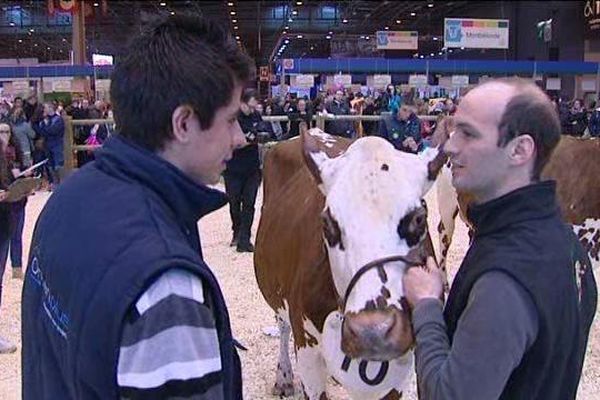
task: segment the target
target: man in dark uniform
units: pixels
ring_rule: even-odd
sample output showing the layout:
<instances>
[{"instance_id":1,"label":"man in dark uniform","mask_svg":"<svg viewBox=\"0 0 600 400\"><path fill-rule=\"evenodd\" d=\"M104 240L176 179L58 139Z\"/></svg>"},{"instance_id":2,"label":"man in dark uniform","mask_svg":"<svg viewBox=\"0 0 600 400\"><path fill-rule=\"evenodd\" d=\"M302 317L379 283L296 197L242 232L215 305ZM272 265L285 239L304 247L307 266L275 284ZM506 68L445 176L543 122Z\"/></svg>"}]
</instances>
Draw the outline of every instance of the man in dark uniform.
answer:
<instances>
[{"instance_id":1,"label":"man in dark uniform","mask_svg":"<svg viewBox=\"0 0 600 400\"><path fill-rule=\"evenodd\" d=\"M246 138L245 146L235 151L232 158L228 163L224 174L226 190L229 201L233 235L230 245L236 247L237 252L253 252L254 248L250 240L251 236L251 229L254 217L255 205L256 198L261 179L261 173L258 146L259 133L258 129L262 118L259 113L254 110L257 102L253 89L247 89L242 96L238 118L240 126Z\"/></svg>"},{"instance_id":2,"label":"man in dark uniform","mask_svg":"<svg viewBox=\"0 0 600 400\"><path fill-rule=\"evenodd\" d=\"M596 310L597 290L589 259L569 226L563 223L556 199L555 181L540 181L540 174L560 139L560 121L552 103L535 84L515 79L488 81L468 93L460 104L454 118L456 130L444 145L452 163L453 184L459 192L471 193L476 202L468 210L468 218L475 228L472 243L452 284L446 306L442 310L442 279L432 259L425 268L410 268L404 278L405 294L413 309L412 317L416 339L417 382L422 400L452 399L561 400L575 399L582 369L591 324Z\"/></svg>"}]
</instances>

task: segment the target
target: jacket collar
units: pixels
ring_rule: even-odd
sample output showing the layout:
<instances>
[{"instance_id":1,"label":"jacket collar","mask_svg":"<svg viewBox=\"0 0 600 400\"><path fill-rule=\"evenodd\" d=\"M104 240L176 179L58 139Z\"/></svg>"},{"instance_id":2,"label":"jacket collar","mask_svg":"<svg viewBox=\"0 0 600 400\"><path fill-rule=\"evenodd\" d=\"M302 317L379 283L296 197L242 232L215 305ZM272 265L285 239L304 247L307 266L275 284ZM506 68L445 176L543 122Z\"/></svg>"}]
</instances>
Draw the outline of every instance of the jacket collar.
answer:
<instances>
[{"instance_id":1,"label":"jacket collar","mask_svg":"<svg viewBox=\"0 0 600 400\"><path fill-rule=\"evenodd\" d=\"M154 153L135 144L119 135L113 135L104 144L102 148L96 154L96 165L108 173L129 180L133 180L148 188L155 193L172 209L179 220L187 226L194 225L203 216L222 207L228 202L224 193L206 186L196 184L179 169Z\"/></svg>"},{"instance_id":2,"label":"jacket collar","mask_svg":"<svg viewBox=\"0 0 600 400\"><path fill-rule=\"evenodd\" d=\"M475 235L479 236L498 231L508 226L531 220L546 218L560 213L556 200L556 182L548 180L536 183L520 188L500 197L485 203L473 205L468 208L467 214L469 221L473 224L475 231Z\"/></svg>"}]
</instances>

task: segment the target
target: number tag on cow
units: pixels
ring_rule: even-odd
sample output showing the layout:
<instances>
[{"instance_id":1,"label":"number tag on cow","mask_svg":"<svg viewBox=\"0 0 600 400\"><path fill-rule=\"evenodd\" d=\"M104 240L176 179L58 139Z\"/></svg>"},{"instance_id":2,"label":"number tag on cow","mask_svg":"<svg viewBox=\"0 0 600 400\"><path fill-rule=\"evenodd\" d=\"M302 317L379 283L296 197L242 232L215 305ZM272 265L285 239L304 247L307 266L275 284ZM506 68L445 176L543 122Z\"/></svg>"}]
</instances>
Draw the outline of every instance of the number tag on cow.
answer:
<instances>
[{"instance_id":1,"label":"number tag on cow","mask_svg":"<svg viewBox=\"0 0 600 400\"><path fill-rule=\"evenodd\" d=\"M350 392L354 394L354 398L361 398L360 393L369 393L370 397L376 392L381 393L382 398L393 389L403 390L402 385L406 383L408 376L414 370L407 365L412 365L414 357L412 350L400 358L384 362L352 359L345 355L341 350L341 330L343 317L341 313L334 311L326 319L321 340L321 350L327 366L328 372L344 387Z\"/></svg>"}]
</instances>

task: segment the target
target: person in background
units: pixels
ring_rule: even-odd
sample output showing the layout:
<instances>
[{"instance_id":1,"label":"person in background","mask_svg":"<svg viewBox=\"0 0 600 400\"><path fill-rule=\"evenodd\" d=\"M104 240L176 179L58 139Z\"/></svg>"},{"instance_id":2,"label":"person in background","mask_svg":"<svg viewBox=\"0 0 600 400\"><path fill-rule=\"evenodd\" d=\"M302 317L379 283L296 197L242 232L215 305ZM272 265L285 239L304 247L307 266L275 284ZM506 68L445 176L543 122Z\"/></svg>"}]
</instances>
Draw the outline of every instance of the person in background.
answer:
<instances>
[{"instance_id":1,"label":"person in background","mask_svg":"<svg viewBox=\"0 0 600 400\"><path fill-rule=\"evenodd\" d=\"M348 120L335 120L333 121L326 121L326 132L330 134L348 138L352 138L354 134L353 122ZM343 93L341 90L337 90L333 99L331 102L327 104L326 109L327 113L338 116L349 115L351 114L349 105L345 98Z\"/></svg>"},{"instance_id":2,"label":"person in background","mask_svg":"<svg viewBox=\"0 0 600 400\"><path fill-rule=\"evenodd\" d=\"M263 118L254 110L257 102L254 90L248 88L242 96L238 118L239 125L246 138L245 146L234 151L232 158L228 163L224 175L226 192L229 198L230 214L232 222L232 238L230 245L236 247L237 252L254 252L254 247L251 241L251 230L254 218L256 198L261 179L261 174L258 144L258 127Z\"/></svg>"},{"instance_id":3,"label":"person in background","mask_svg":"<svg viewBox=\"0 0 600 400\"><path fill-rule=\"evenodd\" d=\"M589 130L590 136L595 137L600 137L600 100L598 103L594 102L591 107L591 113L589 121Z\"/></svg>"},{"instance_id":4,"label":"person in background","mask_svg":"<svg viewBox=\"0 0 600 400\"><path fill-rule=\"evenodd\" d=\"M7 189L13 179L11 168L7 159L7 151L6 138L10 133L10 128L7 124L1 123L0 126L0 259L0 265L2 274L0 274L0 303L2 299L2 283L6 261L6 254L10 245L12 227L11 214L11 204L4 201L8 194ZM0 337L0 354L13 353L17 350L16 346L7 339Z\"/></svg>"},{"instance_id":5,"label":"person in background","mask_svg":"<svg viewBox=\"0 0 600 400\"><path fill-rule=\"evenodd\" d=\"M271 130L273 133L274 139L278 141L283 139L283 137L281 123L280 121L271 121L273 122L269 122L271 126ZM272 116L273 114L273 109L274 105L270 104L268 104L265 108L265 115L268 116Z\"/></svg>"},{"instance_id":6,"label":"person in background","mask_svg":"<svg viewBox=\"0 0 600 400\"><path fill-rule=\"evenodd\" d=\"M404 105L390 116L386 117L380 122L378 136L386 139L398 150L412 153L416 153L421 150L422 146L421 125L419 119L411 108L411 107Z\"/></svg>"},{"instance_id":7,"label":"person in background","mask_svg":"<svg viewBox=\"0 0 600 400\"><path fill-rule=\"evenodd\" d=\"M581 99L575 99L572 106L569 111L568 121L570 126L569 133L574 136L581 137L584 133L588 123L587 112L582 103Z\"/></svg>"},{"instance_id":8,"label":"person in background","mask_svg":"<svg viewBox=\"0 0 600 400\"><path fill-rule=\"evenodd\" d=\"M27 120L23 108L17 106L12 109L11 120L13 134L22 152L23 162L23 166L27 168L33 165L33 160L32 156L34 149L33 144L36 134L30 123Z\"/></svg>"},{"instance_id":9,"label":"person in background","mask_svg":"<svg viewBox=\"0 0 600 400\"><path fill-rule=\"evenodd\" d=\"M376 114L375 102L372 96L368 95L365 99L364 108L363 106L362 114L368 116L372 116ZM368 136L376 134L377 125L377 121L366 121L365 119L362 123L364 135Z\"/></svg>"},{"instance_id":10,"label":"person in background","mask_svg":"<svg viewBox=\"0 0 600 400\"><path fill-rule=\"evenodd\" d=\"M37 132L44 140L45 148L49 160L48 165L50 173L51 187L53 189L60 184L64 166L64 143L65 125L61 116L57 114L52 103L44 103L44 119L38 123Z\"/></svg>"},{"instance_id":11,"label":"person in background","mask_svg":"<svg viewBox=\"0 0 600 400\"><path fill-rule=\"evenodd\" d=\"M307 108L307 102L303 99L299 99L296 104L292 104L288 111L288 117L290 121L290 128L287 136L285 137L286 139L298 136L299 134L299 125L301 122L305 122L308 128L312 127L313 123L312 119L313 115Z\"/></svg>"}]
</instances>

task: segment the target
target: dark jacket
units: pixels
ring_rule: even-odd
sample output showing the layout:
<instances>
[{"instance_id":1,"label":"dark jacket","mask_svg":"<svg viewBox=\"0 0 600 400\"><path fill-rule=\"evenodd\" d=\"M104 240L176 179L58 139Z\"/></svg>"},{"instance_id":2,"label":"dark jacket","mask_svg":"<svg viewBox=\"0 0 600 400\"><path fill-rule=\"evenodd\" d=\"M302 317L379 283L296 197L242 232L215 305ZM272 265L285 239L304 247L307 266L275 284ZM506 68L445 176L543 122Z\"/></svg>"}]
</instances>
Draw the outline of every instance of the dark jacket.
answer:
<instances>
[{"instance_id":1,"label":"dark jacket","mask_svg":"<svg viewBox=\"0 0 600 400\"><path fill-rule=\"evenodd\" d=\"M251 144L234 151L232 158L227 164L225 174L246 175L246 176L254 174L260 167L259 152L257 142L258 129L259 125L262 121L262 117L256 112L247 115L240 111L238 116L238 120L241 130L245 134L247 139Z\"/></svg>"},{"instance_id":2,"label":"dark jacket","mask_svg":"<svg viewBox=\"0 0 600 400\"><path fill-rule=\"evenodd\" d=\"M64 122L62 118L59 114L55 114L49 118L47 124L45 118L38 123L36 131L41 137L43 137L47 148L52 149L59 149L64 147L64 140L65 126Z\"/></svg>"},{"instance_id":3,"label":"dark jacket","mask_svg":"<svg viewBox=\"0 0 600 400\"><path fill-rule=\"evenodd\" d=\"M354 130L354 125L352 121L344 120L339 120L335 121L326 121L326 132L330 134L350 138L353 136ZM350 109L348 104L344 101L340 102L334 100L325 107L328 113L336 115L350 115Z\"/></svg>"},{"instance_id":4,"label":"dark jacket","mask_svg":"<svg viewBox=\"0 0 600 400\"><path fill-rule=\"evenodd\" d=\"M575 399L584 359L590 327L595 313L597 290L588 257L569 226L563 223L557 206L554 181L547 181L522 188L484 204L471 207L467 214L474 227L474 237L470 248L454 280L444 313L451 343L459 320L466 306L474 283L485 273L491 271L501 271L514 279L532 298L538 317L538 332L535 341L523 356L522 360L510 377L500 398L508 400L558 400Z\"/></svg>"},{"instance_id":5,"label":"dark jacket","mask_svg":"<svg viewBox=\"0 0 600 400\"><path fill-rule=\"evenodd\" d=\"M288 134L283 138L291 138L299 135L299 126L301 122L306 122L308 130L313 127L313 123L312 119L313 115L308 109L304 113L300 113L294 105L288 111L288 117L290 121L290 128Z\"/></svg>"},{"instance_id":6,"label":"dark jacket","mask_svg":"<svg viewBox=\"0 0 600 400\"><path fill-rule=\"evenodd\" d=\"M600 137L600 107L599 107L592 111L589 121L589 131L591 136L594 137Z\"/></svg>"},{"instance_id":7,"label":"dark jacket","mask_svg":"<svg viewBox=\"0 0 600 400\"><path fill-rule=\"evenodd\" d=\"M587 113L585 109L584 110L577 112L570 111L568 117L569 127L567 133L574 136L582 136L584 132L587 127Z\"/></svg>"},{"instance_id":8,"label":"dark jacket","mask_svg":"<svg viewBox=\"0 0 600 400\"><path fill-rule=\"evenodd\" d=\"M384 116L380 124L378 137L380 136L388 140L396 149L407 152L416 153L411 148L403 146L403 142L409 137L412 137L415 141L418 147L416 152L420 151L422 147L421 126L419 119L413 112L406 121L398 119L397 113L390 116Z\"/></svg>"},{"instance_id":9,"label":"dark jacket","mask_svg":"<svg viewBox=\"0 0 600 400\"><path fill-rule=\"evenodd\" d=\"M172 268L185 269L200 277L210 307L213 311L218 332L223 375L224 399L241 399L241 373L239 359L234 348L228 312L216 279L203 260L197 226L198 219L226 204L226 195L213 189L196 184L175 167L152 153L115 136L109 139L98 153L96 161L87 165L64 182L48 201L39 218L33 235L30 258L23 290L22 315L22 391L24 400L63 399L118 399L116 374L123 320L139 297L159 275Z\"/></svg>"}]
</instances>

